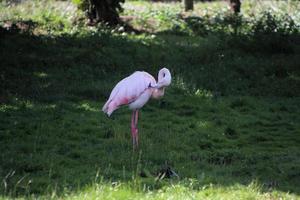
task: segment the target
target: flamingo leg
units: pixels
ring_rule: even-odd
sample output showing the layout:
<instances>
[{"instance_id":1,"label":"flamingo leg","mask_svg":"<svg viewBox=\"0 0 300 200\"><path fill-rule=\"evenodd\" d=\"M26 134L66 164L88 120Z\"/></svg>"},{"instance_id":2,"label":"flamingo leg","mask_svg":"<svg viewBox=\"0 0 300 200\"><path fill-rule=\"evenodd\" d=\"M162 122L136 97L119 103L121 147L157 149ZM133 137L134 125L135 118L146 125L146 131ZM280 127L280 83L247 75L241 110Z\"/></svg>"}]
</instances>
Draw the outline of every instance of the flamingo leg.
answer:
<instances>
[{"instance_id":1,"label":"flamingo leg","mask_svg":"<svg viewBox=\"0 0 300 200\"><path fill-rule=\"evenodd\" d=\"M138 147L139 142L138 131L137 125L138 123L138 113L139 115L138 110L136 110L135 113L135 136L136 146Z\"/></svg>"},{"instance_id":2,"label":"flamingo leg","mask_svg":"<svg viewBox=\"0 0 300 200\"><path fill-rule=\"evenodd\" d=\"M131 134L132 136L133 148L135 148L135 111L133 111L131 121Z\"/></svg>"}]
</instances>

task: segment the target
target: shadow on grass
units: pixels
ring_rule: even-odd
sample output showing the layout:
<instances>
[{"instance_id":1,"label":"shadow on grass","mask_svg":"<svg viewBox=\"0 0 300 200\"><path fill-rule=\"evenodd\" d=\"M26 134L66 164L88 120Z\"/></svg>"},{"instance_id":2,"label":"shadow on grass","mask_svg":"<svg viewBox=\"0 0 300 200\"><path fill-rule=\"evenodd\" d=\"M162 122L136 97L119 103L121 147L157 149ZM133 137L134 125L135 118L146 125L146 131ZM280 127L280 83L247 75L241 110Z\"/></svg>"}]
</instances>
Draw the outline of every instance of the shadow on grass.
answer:
<instances>
[{"instance_id":1,"label":"shadow on grass","mask_svg":"<svg viewBox=\"0 0 300 200\"><path fill-rule=\"evenodd\" d=\"M13 34L2 33L0 46L3 50L1 57L1 120L1 155L0 174L3 181L1 191L3 195L49 194L53 191L59 193L65 190L76 191L88 184L94 183L97 172L107 181L129 181L138 176L140 169L148 170L150 181L144 181L154 189L161 187L160 183L154 182L154 177L166 160L182 178L198 178L203 185L213 183L228 186L236 183L247 184L257 179L267 188L273 188L299 194L299 151L296 147L300 140L295 137L298 125L292 123L299 118L299 108L296 97L299 93L299 72L295 62L298 58L300 52L291 52L287 54L263 54L255 52L243 51L231 44L240 41L236 38L221 38L212 35L205 37L193 37L159 34L155 37L145 35L135 36L111 35L108 31L100 31L52 37L13 33ZM141 156L132 152L129 131L129 123L130 113L121 109L115 120L109 120L99 111L114 84L120 79L138 69L156 74L160 66L169 67L174 75L174 84L168 91L165 100L147 105L141 119L142 143ZM235 98L230 95L265 96L277 96L280 101L272 104L272 98ZM287 100L281 97L295 97Z\"/></svg>"}]
</instances>

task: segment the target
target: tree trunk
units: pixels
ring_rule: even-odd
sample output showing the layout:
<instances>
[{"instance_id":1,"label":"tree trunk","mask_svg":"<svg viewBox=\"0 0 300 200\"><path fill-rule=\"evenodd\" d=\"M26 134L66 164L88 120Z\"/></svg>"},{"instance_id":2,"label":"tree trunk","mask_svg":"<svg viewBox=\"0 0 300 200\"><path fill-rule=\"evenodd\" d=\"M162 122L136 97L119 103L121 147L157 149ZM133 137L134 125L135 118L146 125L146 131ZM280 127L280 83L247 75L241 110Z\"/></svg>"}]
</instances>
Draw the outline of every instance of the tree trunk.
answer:
<instances>
[{"instance_id":1,"label":"tree trunk","mask_svg":"<svg viewBox=\"0 0 300 200\"><path fill-rule=\"evenodd\" d=\"M120 9L111 4L115 0L89 0L90 2L88 11L88 15L91 23L104 22L106 22L112 25L118 24L120 21L117 9Z\"/></svg>"},{"instance_id":2,"label":"tree trunk","mask_svg":"<svg viewBox=\"0 0 300 200\"><path fill-rule=\"evenodd\" d=\"M182 2L185 8L185 11L193 10L193 0L182 0Z\"/></svg>"},{"instance_id":3,"label":"tree trunk","mask_svg":"<svg viewBox=\"0 0 300 200\"><path fill-rule=\"evenodd\" d=\"M241 3L241 1L239 0L229 0L230 5L231 9L234 13L235 14L236 14L240 13Z\"/></svg>"}]
</instances>

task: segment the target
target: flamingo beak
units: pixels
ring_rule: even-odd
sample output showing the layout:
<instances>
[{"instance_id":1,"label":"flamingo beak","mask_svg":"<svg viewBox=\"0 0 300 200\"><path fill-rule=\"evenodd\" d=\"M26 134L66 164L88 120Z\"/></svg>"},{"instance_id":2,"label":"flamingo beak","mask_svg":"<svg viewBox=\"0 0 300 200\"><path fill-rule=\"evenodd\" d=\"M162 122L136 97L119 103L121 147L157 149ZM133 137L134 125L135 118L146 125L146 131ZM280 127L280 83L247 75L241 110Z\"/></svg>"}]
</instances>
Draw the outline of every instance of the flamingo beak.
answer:
<instances>
[{"instance_id":1,"label":"flamingo beak","mask_svg":"<svg viewBox=\"0 0 300 200\"><path fill-rule=\"evenodd\" d=\"M158 89L162 87L163 85L160 83L158 83L154 85L149 85L150 88L153 88Z\"/></svg>"},{"instance_id":2,"label":"flamingo beak","mask_svg":"<svg viewBox=\"0 0 300 200\"><path fill-rule=\"evenodd\" d=\"M148 87L149 88L157 88L157 84L153 85L151 85L151 82Z\"/></svg>"}]
</instances>

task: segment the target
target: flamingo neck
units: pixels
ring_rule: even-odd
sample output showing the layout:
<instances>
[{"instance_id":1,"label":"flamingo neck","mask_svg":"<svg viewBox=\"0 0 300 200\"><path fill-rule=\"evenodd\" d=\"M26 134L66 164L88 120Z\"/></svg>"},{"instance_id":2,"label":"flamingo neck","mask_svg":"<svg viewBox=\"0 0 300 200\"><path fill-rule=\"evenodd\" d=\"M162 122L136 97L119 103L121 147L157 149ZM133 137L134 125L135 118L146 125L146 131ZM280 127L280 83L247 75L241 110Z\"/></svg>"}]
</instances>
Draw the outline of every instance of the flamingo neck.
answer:
<instances>
[{"instance_id":1,"label":"flamingo neck","mask_svg":"<svg viewBox=\"0 0 300 200\"><path fill-rule=\"evenodd\" d=\"M158 99L164 95L164 92L165 88L163 87L158 89L153 89L152 94L152 98L157 99Z\"/></svg>"}]
</instances>

